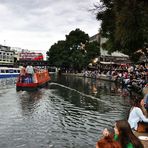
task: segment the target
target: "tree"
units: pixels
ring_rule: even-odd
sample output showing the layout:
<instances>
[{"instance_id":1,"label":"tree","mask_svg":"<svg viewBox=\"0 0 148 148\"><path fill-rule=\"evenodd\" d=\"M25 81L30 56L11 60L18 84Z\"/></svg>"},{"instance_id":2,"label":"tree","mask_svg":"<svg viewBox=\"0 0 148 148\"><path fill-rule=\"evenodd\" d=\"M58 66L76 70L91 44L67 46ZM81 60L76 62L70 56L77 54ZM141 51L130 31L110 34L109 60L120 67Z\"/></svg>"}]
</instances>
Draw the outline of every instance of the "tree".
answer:
<instances>
[{"instance_id":1,"label":"tree","mask_svg":"<svg viewBox=\"0 0 148 148\"><path fill-rule=\"evenodd\" d=\"M84 58L85 54L81 46L87 42L88 42L89 38L88 34L87 34L79 29L77 29L75 30L70 32L69 35L66 35L66 46L68 50L69 48L69 58L70 66L72 69L80 71L82 69L83 65Z\"/></svg>"},{"instance_id":2,"label":"tree","mask_svg":"<svg viewBox=\"0 0 148 148\"><path fill-rule=\"evenodd\" d=\"M66 49L65 46L66 46L65 43L66 45L65 41L58 41L58 43L56 43L53 45L51 47L47 53L47 54L49 58L48 57L49 63L49 64L53 66L60 67L65 64L66 66L66 63L63 63L67 61L65 59L68 57L64 54L66 53L66 54L68 53L64 50Z\"/></svg>"},{"instance_id":3,"label":"tree","mask_svg":"<svg viewBox=\"0 0 148 148\"><path fill-rule=\"evenodd\" d=\"M85 50L87 53L85 57L85 65L84 63L85 67L89 65L88 64L92 62L92 60L100 56L100 47L98 43L96 42L89 42L91 43L87 43L85 47Z\"/></svg>"},{"instance_id":4,"label":"tree","mask_svg":"<svg viewBox=\"0 0 148 148\"><path fill-rule=\"evenodd\" d=\"M100 55L100 51L98 43L95 42L91 43L88 42L89 38L88 34L87 34L79 29L77 29L72 31L67 35L66 36L66 40L64 41L59 41L53 45L51 47L47 53L47 54L49 58L49 63L52 65L59 67L63 67L67 69L71 69L75 71L80 71L85 67L87 67L88 63L96 56Z\"/></svg>"},{"instance_id":5,"label":"tree","mask_svg":"<svg viewBox=\"0 0 148 148\"><path fill-rule=\"evenodd\" d=\"M102 21L101 28L101 32L103 36L108 38L108 40L106 43L106 47L109 52L112 52L117 50L122 52L130 56L131 60L135 56L134 53L138 50L142 48L144 48L144 43L148 43L148 1L144 0L141 1L137 0L101 0L102 4L97 7L96 7L98 11L97 15L97 19Z\"/></svg>"}]
</instances>

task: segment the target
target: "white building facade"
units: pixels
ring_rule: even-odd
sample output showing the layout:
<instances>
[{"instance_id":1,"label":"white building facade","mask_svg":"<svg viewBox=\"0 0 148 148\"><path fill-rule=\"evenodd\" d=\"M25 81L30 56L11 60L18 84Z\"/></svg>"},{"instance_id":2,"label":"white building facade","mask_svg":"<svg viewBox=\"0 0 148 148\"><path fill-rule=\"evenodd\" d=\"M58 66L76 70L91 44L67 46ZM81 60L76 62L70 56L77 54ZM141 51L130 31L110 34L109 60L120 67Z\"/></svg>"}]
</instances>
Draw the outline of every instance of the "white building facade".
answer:
<instances>
[{"instance_id":1,"label":"white building facade","mask_svg":"<svg viewBox=\"0 0 148 148\"><path fill-rule=\"evenodd\" d=\"M13 65L14 63L15 52L11 50L11 48L7 46L0 45L0 66L7 65Z\"/></svg>"},{"instance_id":2,"label":"white building facade","mask_svg":"<svg viewBox=\"0 0 148 148\"><path fill-rule=\"evenodd\" d=\"M115 61L113 60L118 61L124 61L129 59L128 55L126 55L122 53L117 51L112 53L110 54L112 55L109 55L107 50L105 50L102 48L102 44L104 44L107 40L107 38L104 38L100 35L102 34L97 33L97 34L91 37L90 38L89 42L93 42L94 41L98 42L98 43L100 47L100 61L106 61L108 58L108 61Z\"/></svg>"}]
</instances>

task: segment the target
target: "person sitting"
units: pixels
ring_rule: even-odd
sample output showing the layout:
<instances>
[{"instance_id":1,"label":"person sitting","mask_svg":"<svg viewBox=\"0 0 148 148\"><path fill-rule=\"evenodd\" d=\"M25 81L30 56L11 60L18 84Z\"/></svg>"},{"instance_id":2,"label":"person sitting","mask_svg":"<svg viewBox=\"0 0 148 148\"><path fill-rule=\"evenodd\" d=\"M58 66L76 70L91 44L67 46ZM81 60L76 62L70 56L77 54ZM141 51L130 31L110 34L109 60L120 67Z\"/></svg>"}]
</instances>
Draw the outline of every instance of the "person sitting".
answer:
<instances>
[{"instance_id":1,"label":"person sitting","mask_svg":"<svg viewBox=\"0 0 148 148\"><path fill-rule=\"evenodd\" d=\"M114 134L113 139L118 142L119 142L122 148L144 148L144 147L140 140L136 137L132 131L132 130L127 120L117 120L115 123L114 130ZM105 137L106 136L111 135L107 129L104 129L103 133Z\"/></svg>"},{"instance_id":2,"label":"person sitting","mask_svg":"<svg viewBox=\"0 0 148 148\"><path fill-rule=\"evenodd\" d=\"M137 130L138 126L139 121L140 122L143 122L147 124L148 124L148 118L144 115L141 104L140 101L141 103L141 99L137 99L139 98L135 99L134 100L134 101L130 111L128 121L130 125L130 126L133 130Z\"/></svg>"},{"instance_id":3,"label":"person sitting","mask_svg":"<svg viewBox=\"0 0 148 148\"><path fill-rule=\"evenodd\" d=\"M119 142L115 141L111 135L108 135L98 141L96 144L96 148L121 148L121 144L120 146Z\"/></svg>"},{"instance_id":4,"label":"person sitting","mask_svg":"<svg viewBox=\"0 0 148 148\"><path fill-rule=\"evenodd\" d=\"M115 122L114 132L115 130L114 140L118 141L121 144L122 148L144 148L144 147L140 140L136 137L132 131L132 130L127 120L119 120Z\"/></svg>"}]
</instances>

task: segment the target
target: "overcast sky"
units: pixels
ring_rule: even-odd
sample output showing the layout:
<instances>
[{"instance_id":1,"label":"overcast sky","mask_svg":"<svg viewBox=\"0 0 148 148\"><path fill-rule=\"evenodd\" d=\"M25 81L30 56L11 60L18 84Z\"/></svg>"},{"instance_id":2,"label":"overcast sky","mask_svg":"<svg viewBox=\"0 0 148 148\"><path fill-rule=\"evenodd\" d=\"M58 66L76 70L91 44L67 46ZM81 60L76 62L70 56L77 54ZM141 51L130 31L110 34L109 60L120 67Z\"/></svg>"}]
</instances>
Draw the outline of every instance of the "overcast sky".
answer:
<instances>
[{"instance_id":1,"label":"overcast sky","mask_svg":"<svg viewBox=\"0 0 148 148\"><path fill-rule=\"evenodd\" d=\"M89 10L93 8L93 5L97 3L100 0L0 0L0 44L9 46L14 47L18 47L31 50L41 50L46 51L55 43L60 40L65 40L65 35L70 33L69 32L78 28L87 33L91 36L97 33L100 27L100 23L96 19L94 14Z\"/></svg>"}]
</instances>

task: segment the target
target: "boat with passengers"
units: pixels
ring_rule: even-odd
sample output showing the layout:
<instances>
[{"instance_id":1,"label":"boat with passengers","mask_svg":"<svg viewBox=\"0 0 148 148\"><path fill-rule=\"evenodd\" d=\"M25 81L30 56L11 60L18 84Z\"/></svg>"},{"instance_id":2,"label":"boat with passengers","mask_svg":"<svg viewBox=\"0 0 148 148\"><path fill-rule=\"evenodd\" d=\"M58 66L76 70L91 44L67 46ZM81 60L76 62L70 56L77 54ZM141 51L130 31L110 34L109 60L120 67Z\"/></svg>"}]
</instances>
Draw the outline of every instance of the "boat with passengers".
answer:
<instances>
[{"instance_id":1,"label":"boat with passengers","mask_svg":"<svg viewBox=\"0 0 148 148\"><path fill-rule=\"evenodd\" d=\"M14 78L18 76L20 72L20 68L16 68L6 67L0 67L0 79L10 78Z\"/></svg>"},{"instance_id":2,"label":"boat with passengers","mask_svg":"<svg viewBox=\"0 0 148 148\"><path fill-rule=\"evenodd\" d=\"M32 77L32 81L30 81L29 76L28 77L27 73L23 79L24 79L23 82L20 75L19 75L16 85L16 90L18 91L22 90L23 91L27 91L38 90L40 88L47 86L49 81L51 80L51 78L49 74L48 70L44 70L46 69L42 70L39 70L34 73Z\"/></svg>"}]
</instances>

